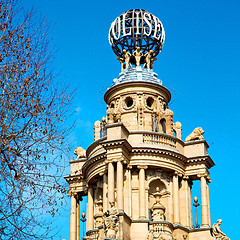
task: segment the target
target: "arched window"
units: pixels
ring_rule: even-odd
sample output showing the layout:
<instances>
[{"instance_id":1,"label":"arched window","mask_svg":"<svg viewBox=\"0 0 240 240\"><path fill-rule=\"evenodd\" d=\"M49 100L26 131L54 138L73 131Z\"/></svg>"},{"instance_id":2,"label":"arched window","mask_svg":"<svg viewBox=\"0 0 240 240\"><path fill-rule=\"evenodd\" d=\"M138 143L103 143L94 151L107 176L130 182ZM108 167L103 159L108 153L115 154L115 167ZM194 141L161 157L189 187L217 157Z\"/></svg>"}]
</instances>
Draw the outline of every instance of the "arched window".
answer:
<instances>
[{"instance_id":1,"label":"arched window","mask_svg":"<svg viewBox=\"0 0 240 240\"><path fill-rule=\"evenodd\" d=\"M163 134L164 133L166 133L166 122L165 118L162 118L160 121L161 126Z\"/></svg>"}]
</instances>

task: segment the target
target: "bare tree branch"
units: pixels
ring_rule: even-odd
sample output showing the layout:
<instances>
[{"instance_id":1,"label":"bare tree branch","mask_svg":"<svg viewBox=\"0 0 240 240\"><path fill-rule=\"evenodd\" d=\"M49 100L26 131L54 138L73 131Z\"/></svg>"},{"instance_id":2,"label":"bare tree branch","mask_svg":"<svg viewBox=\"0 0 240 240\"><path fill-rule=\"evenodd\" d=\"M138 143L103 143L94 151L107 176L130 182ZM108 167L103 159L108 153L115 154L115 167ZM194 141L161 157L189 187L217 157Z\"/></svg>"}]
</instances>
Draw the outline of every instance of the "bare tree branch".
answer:
<instances>
[{"instance_id":1,"label":"bare tree branch","mask_svg":"<svg viewBox=\"0 0 240 240\"><path fill-rule=\"evenodd\" d=\"M0 0L0 165L0 239L46 239L52 237L49 215L54 217L62 203L65 192L65 183L61 181L64 164L63 155L68 150L66 137L72 127L65 123L69 116L69 108L72 98L72 93L68 94L68 88L63 86L51 70L51 63L53 59L53 49L48 39L49 26L45 20L38 21L33 10L27 14L19 6L17 0Z\"/></svg>"}]
</instances>

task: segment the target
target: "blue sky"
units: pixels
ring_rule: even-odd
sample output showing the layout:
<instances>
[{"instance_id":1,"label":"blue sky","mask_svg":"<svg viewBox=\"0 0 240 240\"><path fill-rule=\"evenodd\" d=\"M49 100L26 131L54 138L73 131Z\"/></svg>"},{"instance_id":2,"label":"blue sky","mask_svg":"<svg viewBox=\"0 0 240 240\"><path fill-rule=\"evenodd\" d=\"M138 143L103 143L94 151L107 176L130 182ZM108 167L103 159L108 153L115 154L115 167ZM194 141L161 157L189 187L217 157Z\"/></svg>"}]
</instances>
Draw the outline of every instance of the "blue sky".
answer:
<instances>
[{"instance_id":1,"label":"blue sky","mask_svg":"<svg viewBox=\"0 0 240 240\"><path fill-rule=\"evenodd\" d=\"M223 219L222 229L233 240L239 238L236 230L240 208L237 200L240 195L239 180L240 157L238 151L240 147L239 141L240 125L239 101L240 73L240 13L240 2L236 0L210 0L196 1L160 0L145 1L139 0L123 1L39 0L23 0L23 6L27 9L34 8L54 26L51 35L52 41L57 51L54 66L56 71L60 72L60 77L64 83L70 83L72 89L76 89L76 95L73 104L76 111L75 116L78 120L72 139L75 143L75 147L80 146L86 148L93 140L93 125L96 120L100 120L105 115L106 107L103 98L104 93L118 75L121 67L108 42L108 32L110 25L115 18L125 11L134 8L142 8L154 14L162 21L166 34L166 39L163 49L154 65L154 70L163 83L172 93L172 101L169 108L174 111L174 122L181 121L183 128L183 139L196 127L201 126L205 131L204 137L210 145L209 154L217 165L210 170L212 182L210 186L212 224L219 218ZM56 221L56 225L63 225L59 235L62 238L69 239L69 221L70 205L66 205L67 212L62 212L63 216ZM197 191L198 186L196 183L193 191Z\"/></svg>"}]
</instances>

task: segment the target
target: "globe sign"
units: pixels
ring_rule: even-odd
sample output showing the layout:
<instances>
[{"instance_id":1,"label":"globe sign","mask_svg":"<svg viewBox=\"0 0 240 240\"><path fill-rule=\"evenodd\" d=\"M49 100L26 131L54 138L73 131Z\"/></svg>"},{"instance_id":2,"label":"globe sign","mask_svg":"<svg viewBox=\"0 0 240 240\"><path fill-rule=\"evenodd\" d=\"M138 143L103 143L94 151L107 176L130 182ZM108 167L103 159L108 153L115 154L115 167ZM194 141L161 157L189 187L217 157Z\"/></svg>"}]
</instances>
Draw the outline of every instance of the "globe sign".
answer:
<instances>
[{"instance_id":1,"label":"globe sign","mask_svg":"<svg viewBox=\"0 0 240 240\"><path fill-rule=\"evenodd\" d=\"M162 49L164 42L165 38L165 34L163 26L161 22L157 17L150 13L144 10L140 9L133 9L125 12L115 19L115 20L111 25L109 32L109 42L114 52L117 56L122 57L122 53L123 49L124 49L132 55L135 50L139 46L144 55L151 50L153 51L152 55L153 57L157 56Z\"/></svg>"}]
</instances>

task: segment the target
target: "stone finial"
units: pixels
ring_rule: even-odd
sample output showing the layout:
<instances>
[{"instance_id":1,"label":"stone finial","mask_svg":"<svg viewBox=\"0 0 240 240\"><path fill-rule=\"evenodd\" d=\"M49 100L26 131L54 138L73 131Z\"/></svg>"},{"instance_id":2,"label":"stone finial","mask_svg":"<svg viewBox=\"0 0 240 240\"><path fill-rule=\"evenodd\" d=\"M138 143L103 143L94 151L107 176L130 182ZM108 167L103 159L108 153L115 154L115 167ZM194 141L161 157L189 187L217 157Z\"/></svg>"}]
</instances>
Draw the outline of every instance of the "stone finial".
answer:
<instances>
[{"instance_id":1,"label":"stone finial","mask_svg":"<svg viewBox=\"0 0 240 240\"><path fill-rule=\"evenodd\" d=\"M82 147L78 147L74 150L74 154L77 155L77 159L84 158L86 158L86 149L85 151Z\"/></svg>"},{"instance_id":2,"label":"stone finial","mask_svg":"<svg viewBox=\"0 0 240 240\"><path fill-rule=\"evenodd\" d=\"M176 134L176 137L180 139L182 138L182 126L180 122L176 122L175 124L174 122L173 128Z\"/></svg>"},{"instance_id":3,"label":"stone finial","mask_svg":"<svg viewBox=\"0 0 240 240\"><path fill-rule=\"evenodd\" d=\"M202 135L204 134L204 130L200 127L198 127L194 129L192 133L188 136L186 137L185 142L195 141L196 140L202 140L204 139Z\"/></svg>"},{"instance_id":4,"label":"stone finial","mask_svg":"<svg viewBox=\"0 0 240 240\"><path fill-rule=\"evenodd\" d=\"M222 220L220 218L219 220L218 218L217 223L213 224L212 230L211 232L213 237L217 240L229 240L231 239L227 237L226 234L224 234L221 230L220 225L222 224Z\"/></svg>"},{"instance_id":5,"label":"stone finial","mask_svg":"<svg viewBox=\"0 0 240 240\"><path fill-rule=\"evenodd\" d=\"M165 115L168 116L173 116L173 114L174 114L172 110L168 109L165 110Z\"/></svg>"},{"instance_id":6,"label":"stone finial","mask_svg":"<svg viewBox=\"0 0 240 240\"><path fill-rule=\"evenodd\" d=\"M95 141L99 139L100 138L101 124L101 123L98 119L94 124L94 139Z\"/></svg>"}]
</instances>

